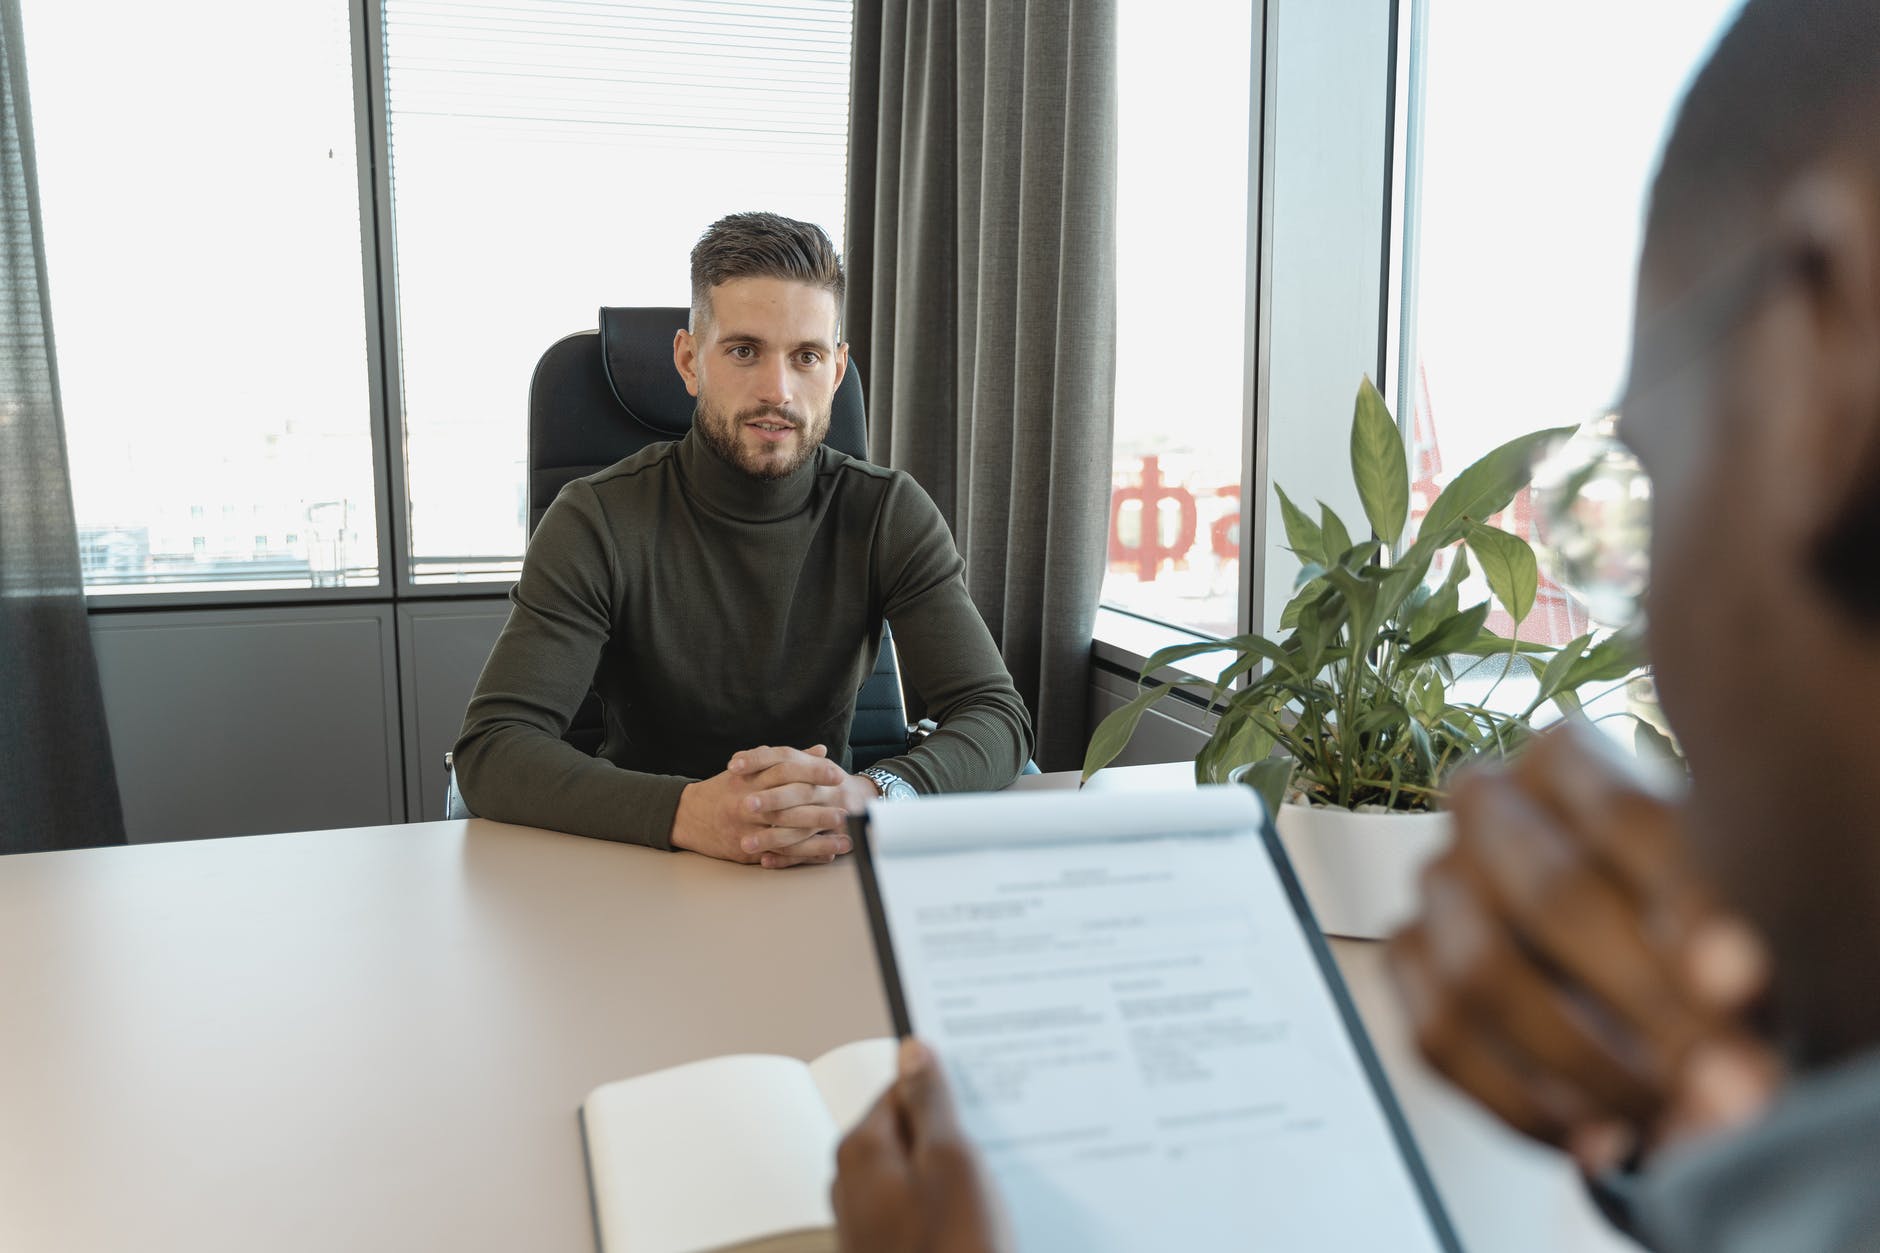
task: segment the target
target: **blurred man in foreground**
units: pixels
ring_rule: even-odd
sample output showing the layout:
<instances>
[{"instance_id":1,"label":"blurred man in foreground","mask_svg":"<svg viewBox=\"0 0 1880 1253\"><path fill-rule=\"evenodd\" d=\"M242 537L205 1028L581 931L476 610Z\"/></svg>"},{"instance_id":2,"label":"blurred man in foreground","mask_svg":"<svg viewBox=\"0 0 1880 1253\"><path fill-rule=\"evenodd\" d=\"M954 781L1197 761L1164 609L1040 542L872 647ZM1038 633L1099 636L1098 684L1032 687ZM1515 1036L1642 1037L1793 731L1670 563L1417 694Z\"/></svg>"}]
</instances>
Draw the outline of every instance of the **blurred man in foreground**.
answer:
<instances>
[{"instance_id":1,"label":"blurred man in foreground","mask_svg":"<svg viewBox=\"0 0 1880 1253\"><path fill-rule=\"evenodd\" d=\"M1688 754L1693 784L1684 798L1663 799L1614 766L1586 731L1550 735L1512 768L1459 780L1453 800L1459 841L1427 877L1425 918L1393 943L1393 958L1421 1043L1434 1065L1520 1130L1568 1148L1592 1170L1633 1167L1627 1217L1643 1241L1668 1253L1847 1253L1880 1249L1880 1004L1870 971L1880 947L1880 815L1870 794L1880 713L1880 6L1869 0L1751 0L1686 98L1654 188L1639 279L1633 359L1621 430L1655 480L1650 635L1664 707ZM1001 1247L993 1196L960 1136L934 1059L911 1043L901 1080L843 1146L834 1197L846 1249L974 1250Z\"/></svg>"},{"instance_id":2,"label":"blurred man in foreground","mask_svg":"<svg viewBox=\"0 0 1880 1253\"><path fill-rule=\"evenodd\" d=\"M1588 737L1555 736L1510 769L1462 779L1453 796L1459 843L1427 876L1424 921L1397 939L1393 956L1424 1050L1436 1066L1520 1130L1568 1148L1592 1171L1633 1163L1632 1213L1642 1238L1662 1249L1880 1249L1880 1006L1869 971L1880 946L1880 816L1866 797L1880 717L1880 8L1865 0L1751 0L1691 90L1663 158L1648 218L1622 432L1654 479L1650 638L1663 705L1689 756L1693 787L1678 803L1660 800L1608 767Z\"/></svg>"}]
</instances>

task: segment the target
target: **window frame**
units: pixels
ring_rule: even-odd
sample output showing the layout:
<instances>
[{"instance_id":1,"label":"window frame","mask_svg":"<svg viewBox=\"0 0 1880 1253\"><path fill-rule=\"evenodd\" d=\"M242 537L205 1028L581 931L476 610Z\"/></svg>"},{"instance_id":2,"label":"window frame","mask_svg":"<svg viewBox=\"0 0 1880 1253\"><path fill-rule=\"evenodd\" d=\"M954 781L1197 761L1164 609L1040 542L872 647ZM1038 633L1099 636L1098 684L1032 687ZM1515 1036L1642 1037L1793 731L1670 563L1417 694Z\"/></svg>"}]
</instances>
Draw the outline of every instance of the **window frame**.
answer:
<instances>
[{"instance_id":1,"label":"window frame","mask_svg":"<svg viewBox=\"0 0 1880 1253\"><path fill-rule=\"evenodd\" d=\"M383 0L349 0L353 88L372 466L379 574L375 583L345 587L232 587L170 592L159 588L88 592L88 608L101 614L165 608L491 599L508 595L515 577L456 583L416 582L410 559L410 496L401 456L404 428L401 335L389 160L390 143ZM1251 25L1248 153L1248 197L1240 467L1241 567L1236 606L1239 631L1262 629L1272 473L1274 189L1286 171L1276 169L1278 117L1310 109L1310 101L1278 100L1281 14L1310 7L1313 0L1258 0ZM1419 30L1425 0L1390 0L1378 6L1339 5L1329 20L1356 28L1386 24L1391 52L1378 155L1385 167L1386 201L1376 247L1381 325L1374 368L1393 393L1401 386L1401 330L1414 279L1400 273L1403 215L1413 205L1395 158L1408 117L1397 101L1407 99L1416 38L1398 40L1400 14ZM1093 661L1112 670L1140 666L1150 642L1183 643L1206 637L1187 628L1105 601L1093 634ZM1327 440L1328 452L1344 442Z\"/></svg>"},{"instance_id":2,"label":"window frame","mask_svg":"<svg viewBox=\"0 0 1880 1253\"><path fill-rule=\"evenodd\" d=\"M1388 52L1377 70L1382 89L1382 113L1366 119L1357 162L1370 162L1382 175L1382 201L1367 210L1327 202L1318 216L1334 224L1340 247L1330 251L1376 257L1377 336L1353 335L1344 349L1364 357L1366 370L1393 395L1398 383L1398 353L1407 295L1400 272L1408 177L1414 178L1414 156L1400 142L1412 120L1404 102L1421 59L1414 55L1426 0L1389 0L1377 5L1325 4L1320 0L1258 0L1253 16L1249 138L1246 309L1241 470L1241 569L1237 622L1241 632L1262 632L1280 607L1265 605L1274 474L1273 345L1277 298L1274 267L1277 199L1291 181L1282 165L1282 121L1317 113L1312 94L1337 95L1336 77L1302 85L1281 77L1284 24L1307 19L1324 23L1324 33L1353 35L1352 43L1382 41ZM1151 617L1139 609L1103 601L1091 641L1093 666L1134 677L1150 651L1211 637L1181 624ZM1342 468L1347 427L1327 422L1324 450ZM1279 465L1280 479L1290 481L1290 465ZM1404 407L1395 405L1401 431ZM1378 217L1368 224L1363 221L1373 209Z\"/></svg>"},{"instance_id":3,"label":"window frame","mask_svg":"<svg viewBox=\"0 0 1880 1253\"><path fill-rule=\"evenodd\" d=\"M82 588L88 613L107 614L179 608L283 606L384 601L399 596L392 563L396 551L390 528L389 449L393 429L386 418L383 358L386 346L380 273L374 262L382 236L377 187L383 140L376 122L381 111L372 95L374 75L369 53L372 24L382 16L379 0L348 0L348 10L361 264L363 273L367 425L371 448L377 579L339 588L308 585L279 586L278 581L252 580L256 584L168 592L159 584Z\"/></svg>"}]
</instances>

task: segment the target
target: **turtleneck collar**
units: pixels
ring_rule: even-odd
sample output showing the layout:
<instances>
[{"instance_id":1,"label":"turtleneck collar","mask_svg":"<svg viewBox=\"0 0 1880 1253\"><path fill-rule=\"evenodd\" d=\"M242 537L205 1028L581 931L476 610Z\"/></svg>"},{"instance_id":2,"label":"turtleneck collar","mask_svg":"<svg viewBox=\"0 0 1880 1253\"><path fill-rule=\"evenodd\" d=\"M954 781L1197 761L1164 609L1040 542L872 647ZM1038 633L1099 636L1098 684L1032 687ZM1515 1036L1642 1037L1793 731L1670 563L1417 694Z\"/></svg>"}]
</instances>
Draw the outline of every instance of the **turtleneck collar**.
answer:
<instances>
[{"instance_id":1,"label":"turtleneck collar","mask_svg":"<svg viewBox=\"0 0 1880 1253\"><path fill-rule=\"evenodd\" d=\"M680 441L675 458L689 493L714 511L742 521L760 522L775 521L799 512L809 500L823 456L821 446L798 470L783 478L771 480L758 479L730 464L709 446L695 424Z\"/></svg>"}]
</instances>

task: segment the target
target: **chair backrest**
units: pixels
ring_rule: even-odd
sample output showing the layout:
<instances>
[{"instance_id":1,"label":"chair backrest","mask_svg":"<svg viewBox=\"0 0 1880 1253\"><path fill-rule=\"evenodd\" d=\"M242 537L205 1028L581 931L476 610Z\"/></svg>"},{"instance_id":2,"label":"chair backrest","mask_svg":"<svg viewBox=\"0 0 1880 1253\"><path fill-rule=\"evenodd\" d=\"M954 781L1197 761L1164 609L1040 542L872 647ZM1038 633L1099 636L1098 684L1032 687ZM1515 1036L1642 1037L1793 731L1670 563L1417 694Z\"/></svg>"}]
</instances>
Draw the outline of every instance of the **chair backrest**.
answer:
<instances>
[{"instance_id":1,"label":"chair backrest","mask_svg":"<svg viewBox=\"0 0 1880 1253\"><path fill-rule=\"evenodd\" d=\"M689 311L686 307L601 308L599 330L570 334L549 347L537 364L530 386L528 503L531 534L555 496L568 482L603 469L653 443L682 438L691 427L695 404L672 362L673 336L686 325ZM856 769L907 749L906 715L892 645L885 628L876 668L862 687L849 738ZM853 358L833 402L827 444L858 459L866 457L866 431L861 374ZM591 692L563 738L591 755L599 750L604 731L599 701Z\"/></svg>"},{"instance_id":2,"label":"chair backrest","mask_svg":"<svg viewBox=\"0 0 1880 1253\"><path fill-rule=\"evenodd\" d=\"M574 333L553 344L539 360L530 387L528 507L531 532L563 485L597 471L654 443L683 438L692 424L695 403L671 361L673 336L686 326L689 310L683 307L601 308L599 330ZM860 370L852 359L834 400L826 443L856 458L866 458L866 431Z\"/></svg>"}]
</instances>

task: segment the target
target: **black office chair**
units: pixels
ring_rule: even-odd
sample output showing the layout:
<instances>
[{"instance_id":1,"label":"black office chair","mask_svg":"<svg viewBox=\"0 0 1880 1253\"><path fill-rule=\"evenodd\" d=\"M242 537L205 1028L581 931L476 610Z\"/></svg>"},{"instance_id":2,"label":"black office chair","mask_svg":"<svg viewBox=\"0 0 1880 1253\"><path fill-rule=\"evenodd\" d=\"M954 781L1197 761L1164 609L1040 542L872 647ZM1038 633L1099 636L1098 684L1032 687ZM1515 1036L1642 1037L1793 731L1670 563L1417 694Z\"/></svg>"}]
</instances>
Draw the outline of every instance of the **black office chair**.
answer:
<instances>
[{"instance_id":1,"label":"black office chair","mask_svg":"<svg viewBox=\"0 0 1880 1253\"><path fill-rule=\"evenodd\" d=\"M553 344L537 363L530 389L528 508L531 534L558 492L569 482L603 469L653 443L681 439L691 427L695 403L673 365L670 349L675 333L686 325L689 310L683 307L601 308L599 330L573 333ZM933 724L910 727L891 637L885 622L876 664L860 690L849 736L853 770L904 752ZM826 443L856 458L866 458L866 434L860 373L853 359L835 396ZM562 738L590 755L598 752L604 731L599 699L591 690ZM447 755L447 817L468 818Z\"/></svg>"}]
</instances>

